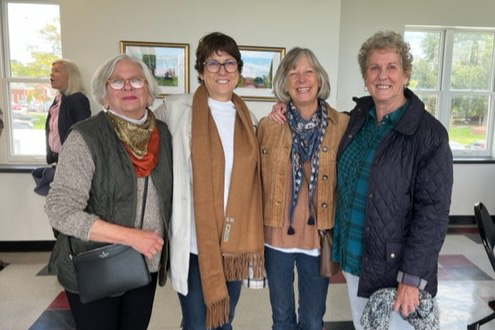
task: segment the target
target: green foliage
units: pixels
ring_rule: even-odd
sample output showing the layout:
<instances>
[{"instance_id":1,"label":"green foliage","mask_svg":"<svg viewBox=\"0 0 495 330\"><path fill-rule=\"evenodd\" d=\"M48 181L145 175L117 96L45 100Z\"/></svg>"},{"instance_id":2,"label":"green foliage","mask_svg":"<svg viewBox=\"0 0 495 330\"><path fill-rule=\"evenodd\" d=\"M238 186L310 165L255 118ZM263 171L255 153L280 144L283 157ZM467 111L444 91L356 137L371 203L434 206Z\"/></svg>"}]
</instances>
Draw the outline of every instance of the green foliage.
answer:
<instances>
[{"instance_id":1,"label":"green foliage","mask_svg":"<svg viewBox=\"0 0 495 330\"><path fill-rule=\"evenodd\" d=\"M41 52L36 45L27 46L34 61L29 62L26 64L16 60L11 60L11 71L13 77L46 78L50 75L51 63L55 60L61 58L62 55L61 50L61 38L59 28L53 24L46 24L43 28L39 30L39 39L48 44L51 45L52 51L50 52Z\"/></svg>"},{"instance_id":2,"label":"green foliage","mask_svg":"<svg viewBox=\"0 0 495 330\"><path fill-rule=\"evenodd\" d=\"M451 88L460 92L453 94L450 113L451 125L467 122L471 125L484 125L488 108L488 97L484 95L480 96L469 93L474 90L486 91L490 89L491 70L493 55L494 37L493 33L485 33L468 32L454 34L454 47L452 56L451 81ZM440 33L434 32L424 32L419 46L421 56L415 56L410 84L410 89L420 89L416 92L421 95L420 90L436 90L438 86L438 64L440 44ZM459 133L457 128L452 131L454 135L460 134L462 141L471 136L470 140L480 139L468 129ZM436 100L425 99L426 94L422 97L430 112L436 105ZM462 142L456 138L455 142ZM417 32L413 32L415 37Z\"/></svg>"},{"instance_id":3,"label":"green foliage","mask_svg":"<svg viewBox=\"0 0 495 330\"><path fill-rule=\"evenodd\" d=\"M463 145L467 145L476 141L483 140L485 140L485 135L486 134L473 132L472 128L468 126L465 126L461 127L454 127L449 130L449 140L457 142Z\"/></svg>"},{"instance_id":4,"label":"green foliage","mask_svg":"<svg viewBox=\"0 0 495 330\"><path fill-rule=\"evenodd\" d=\"M178 77L167 78L163 78L161 77L156 79L159 86L164 86L177 87L178 85Z\"/></svg>"},{"instance_id":5,"label":"green foliage","mask_svg":"<svg viewBox=\"0 0 495 330\"><path fill-rule=\"evenodd\" d=\"M36 129L41 130L45 130L45 124L47 116L47 113L30 113L30 115L33 119L33 128Z\"/></svg>"}]
</instances>

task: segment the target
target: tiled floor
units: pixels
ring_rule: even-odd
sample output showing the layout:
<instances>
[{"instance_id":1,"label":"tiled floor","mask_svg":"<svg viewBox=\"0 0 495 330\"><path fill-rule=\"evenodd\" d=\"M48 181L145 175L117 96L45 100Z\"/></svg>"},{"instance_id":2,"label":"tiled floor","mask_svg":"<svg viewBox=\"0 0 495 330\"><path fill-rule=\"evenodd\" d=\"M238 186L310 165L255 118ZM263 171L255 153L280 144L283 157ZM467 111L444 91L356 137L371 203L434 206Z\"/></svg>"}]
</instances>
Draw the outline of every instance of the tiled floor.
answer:
<instances>
[{"instance_id":1,"label":"tiled floor","mask_svg":"<svg viewBox=\"0 0 495 330\"><path fill-rule=\"evenodd\" d=\"M47 275L45 267L49 257L49 252L33 252L29 253L0 253L0 260L10 264L0 272L0 330L58 330L75 329L62 289L54 276ZM466 329L466 325L491 313L491 309L487 305L487 301L495 299L495 276L475 230L460 228L451 228L441 252L439 264L439 288L437 300L440 311L441 330ZM270 329L271 315L267 289L257 290L243 289L237 310L234 326L235 330L247 330ZM350 318L346 288L342 276L336 276L332 281L327 299L326 328L344 330L353 328ZM180 309L177 297L169 285L162 288L158 288L151 323L149 329L179 329L180 319ZM495 329L495 320L480 328L483 330Z\"/></svg>"}]
</instances>

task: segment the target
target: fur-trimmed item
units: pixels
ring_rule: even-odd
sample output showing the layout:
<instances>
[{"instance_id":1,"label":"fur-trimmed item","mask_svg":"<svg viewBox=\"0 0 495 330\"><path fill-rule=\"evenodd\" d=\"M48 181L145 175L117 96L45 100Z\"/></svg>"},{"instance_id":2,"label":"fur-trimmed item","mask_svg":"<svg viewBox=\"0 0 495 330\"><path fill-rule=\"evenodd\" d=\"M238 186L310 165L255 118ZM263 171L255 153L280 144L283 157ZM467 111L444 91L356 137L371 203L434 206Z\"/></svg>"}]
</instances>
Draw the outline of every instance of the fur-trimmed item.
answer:
<instances>
[{"instance_id":1,"label":"fur-trimmed item","mask_svg":"<svg viewBox=\"0 0 495 330\"><path fill-rule=\"evenodd\" d=\"M389 325L390 315L397 292L397 288L385 288L377 291L371 295L364 309L360 322L365 330L389 330ZM420 305L410 314L406 318L399 313L403 319L410 323L416 330L440 330L439 319L439 313L437 307L430 294L420 289L419 294Z\"/></svg>"}]
</instances>

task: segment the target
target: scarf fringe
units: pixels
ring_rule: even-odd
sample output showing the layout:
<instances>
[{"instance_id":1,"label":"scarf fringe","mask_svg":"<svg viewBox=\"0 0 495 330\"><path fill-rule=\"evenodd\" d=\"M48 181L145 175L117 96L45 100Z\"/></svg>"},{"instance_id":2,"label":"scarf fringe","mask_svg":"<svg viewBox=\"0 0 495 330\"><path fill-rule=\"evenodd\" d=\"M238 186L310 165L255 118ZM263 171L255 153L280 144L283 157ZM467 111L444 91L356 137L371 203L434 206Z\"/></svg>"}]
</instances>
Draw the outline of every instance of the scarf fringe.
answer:
<instances>
[{"instance_id":1,"label":"scarf fringe","mask_svg":"<svg viewBox=\"0 0 495 330\"><path fill-rule=\"evenodd\" d=\"M256 279L264 277L264 258L263 253L257 253L255 254L224 255L223 258L224 271L225 277L227 281L238 281L249 278L254 278ZM250 277L249 271L251 267L253 273Z\"/></svg>"},{"instance_id":2,"label":"scarf fringe","mask_svg":"<svg viewBox=\"0 0 495 330\"><path fill-rule=\"evenodd\" d=\"M218 301L206 305L206 328L210 329L211 328L216 328L221 326L229 322L229 298L228 296Z\"/></svg>"}]
</instances>

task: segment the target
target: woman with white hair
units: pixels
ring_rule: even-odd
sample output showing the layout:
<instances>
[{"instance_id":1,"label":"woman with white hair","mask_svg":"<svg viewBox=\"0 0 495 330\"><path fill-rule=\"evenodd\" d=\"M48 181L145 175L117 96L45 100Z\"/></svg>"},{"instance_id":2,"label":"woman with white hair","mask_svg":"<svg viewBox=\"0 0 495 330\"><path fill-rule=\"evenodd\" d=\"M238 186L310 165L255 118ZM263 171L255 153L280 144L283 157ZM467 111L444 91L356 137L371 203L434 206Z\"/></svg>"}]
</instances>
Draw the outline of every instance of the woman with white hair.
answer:
<instances>
[{"instance_id":1,"label":"woman with white hair","mask_svg":"<svg viewBox=\"0 0 495 330\"><path fill-rule=\"evenodd\" d=\"M94 98L105 108L99 114L74 126L61 151L54 183L47 198L45 208L52 226L60 232L49 265L66 291L71 310L78 329L146 329L150 320L157 279L164 285L167 260L167 232L171 208L172 186L172 168L171 137L166 124L155 119L153 112L149 108L158 92L157 83L143 62L125 55L120 55L110 59L100 67L94 76L92 83ZM115 243L129 246L145 256L151 279L148 285L113 296L87 303L81 303L73 264L69 257L72 251L77 254L109 243Z\"/></svg>"}]
</instances>

